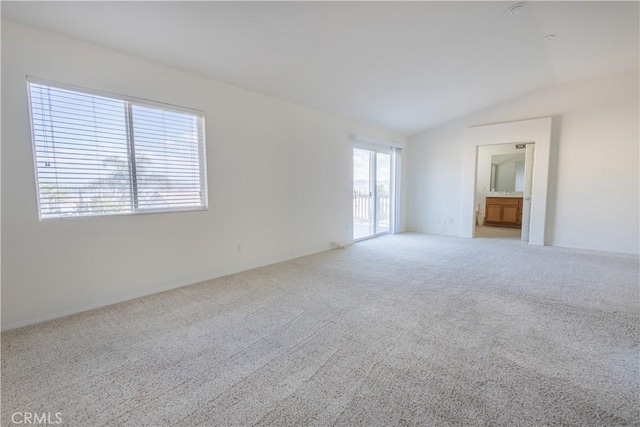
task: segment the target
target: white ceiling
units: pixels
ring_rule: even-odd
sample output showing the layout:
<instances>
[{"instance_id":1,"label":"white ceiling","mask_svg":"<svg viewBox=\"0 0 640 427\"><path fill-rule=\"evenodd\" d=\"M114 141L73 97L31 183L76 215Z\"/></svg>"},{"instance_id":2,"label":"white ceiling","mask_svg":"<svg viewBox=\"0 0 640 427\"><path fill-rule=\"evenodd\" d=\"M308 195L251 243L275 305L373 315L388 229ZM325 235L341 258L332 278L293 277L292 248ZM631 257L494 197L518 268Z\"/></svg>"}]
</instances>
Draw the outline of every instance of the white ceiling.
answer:
<instances>
[{"instance_id":1,"label":"white ceiling","mask_svg":"<svg viewBox=\"0 0 640 427\"><path fill-rule=\"evenodd\" d=\"M527 2L519 15L511 16L506 12L515 2L97 2L10 2L2 1L2 16L194 72L323 111L380 125L410 134L505 100L559 83L639 68L639 2ZM546 34L556 34L555 40L545 40Z\"/></svg>"}]
</instances>

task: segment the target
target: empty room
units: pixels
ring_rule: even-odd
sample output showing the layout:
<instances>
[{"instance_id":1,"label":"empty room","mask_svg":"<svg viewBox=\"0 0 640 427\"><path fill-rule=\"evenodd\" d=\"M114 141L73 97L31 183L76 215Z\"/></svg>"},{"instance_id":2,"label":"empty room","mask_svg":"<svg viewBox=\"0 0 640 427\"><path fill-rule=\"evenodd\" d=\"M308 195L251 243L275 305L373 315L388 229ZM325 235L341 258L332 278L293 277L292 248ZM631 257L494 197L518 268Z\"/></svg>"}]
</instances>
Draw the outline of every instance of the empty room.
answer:
<instances>
[{"instance_id":1,"label":"empty room","mask_svg":"<svg viewBox=\"0 0 640 427\"><path fill-rule=\"evenodd\" d=\"M113 2L1 1L1 424L85 426L622 426L640 425L640 3L584 1L466 2L265 2L151 1Z\"/></svg>"}]
</instances>

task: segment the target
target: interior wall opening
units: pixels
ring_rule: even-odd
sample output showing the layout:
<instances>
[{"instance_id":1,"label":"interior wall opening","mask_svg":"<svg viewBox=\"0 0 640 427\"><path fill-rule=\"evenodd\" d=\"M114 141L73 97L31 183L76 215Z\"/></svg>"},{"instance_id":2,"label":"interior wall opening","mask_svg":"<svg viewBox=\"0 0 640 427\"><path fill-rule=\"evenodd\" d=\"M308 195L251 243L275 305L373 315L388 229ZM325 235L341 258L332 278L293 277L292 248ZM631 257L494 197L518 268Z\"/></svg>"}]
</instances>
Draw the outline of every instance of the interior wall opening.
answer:
<instances>
[{"instance_id":1,"label":"interior wall opening","mask_svg":"<svg viewBox=\"0 0 640 427\"><path fill-rule=\"evenodd\" d=\"M465 137L464 159L463 166L463 208L462 213L461 236L471 238L475 237L475 230L477 205L476 198L476 188L478 147L500 144L527 144L535 142L535 150L530 153L531 157L535 162L535 167L532 171L530 205L528 221L528 244L544 245L545 241L550 154L551 146L551 133L552 117L547 117L534 119L478 126L468 128Z\"/></svg>"},{"instance_id":2,"label":"interior wall opening","mask_svg":"<svg viewBox=\"0 0 640 427\"><path fill-rule=\"evenodd\" d=\"M535 143L520 143L518 144L499 144L479 146L477 150L476 184L475 193L476 218L475 225L475 236L481 238L494 238L519 239L525 242L529 240L529 226L533 169L533 156L535 148Z\"/></svg>"}]
</instances>

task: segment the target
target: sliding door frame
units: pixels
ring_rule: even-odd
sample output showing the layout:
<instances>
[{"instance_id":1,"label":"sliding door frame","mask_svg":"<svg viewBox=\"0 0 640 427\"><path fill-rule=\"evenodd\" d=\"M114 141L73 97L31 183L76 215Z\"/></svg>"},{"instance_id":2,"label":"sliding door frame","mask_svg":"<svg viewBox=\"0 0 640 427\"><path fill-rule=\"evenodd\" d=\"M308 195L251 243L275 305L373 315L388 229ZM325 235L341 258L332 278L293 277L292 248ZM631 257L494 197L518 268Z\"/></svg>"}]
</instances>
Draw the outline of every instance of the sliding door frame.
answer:
<instances>
[{"instance_id":1,"label":"sliding door frame","mask_svg":"<svg viewBox=\"0 0 640 427\"><path fill-rule=\"evenodd\" d=\"M370 155L370 187L371 185L372 211L373 234L352 240L356 242L389 234L397 234L399 231L400 209L399 197L400 193L400 175L401 167L400 162L401 152L401 148L392 143L388 143L369 140L365 140L352 136L353 144L351 152L353 158L353 149L357 149L368 150ZM389 228L387 231L377 232L378 225L377 186L377 153L390 154L390 195L389 218ZM353 212L352 214L352 225L353 223Z\"/></svg>"}]
</instances>

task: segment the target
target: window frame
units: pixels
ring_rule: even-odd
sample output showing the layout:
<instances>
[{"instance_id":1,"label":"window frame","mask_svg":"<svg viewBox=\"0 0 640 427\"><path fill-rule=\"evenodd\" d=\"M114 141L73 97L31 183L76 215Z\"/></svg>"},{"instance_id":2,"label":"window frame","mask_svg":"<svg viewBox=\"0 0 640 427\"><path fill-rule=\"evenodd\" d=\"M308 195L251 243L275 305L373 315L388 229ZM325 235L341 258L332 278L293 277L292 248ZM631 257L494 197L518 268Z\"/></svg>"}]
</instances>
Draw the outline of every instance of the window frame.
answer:
<instances>
[{"instance_id":1,"label":"window frame","mask_svg":"<svg viewBox=\"0 0 640 427\"><path fill-rule=\"evenodd\" d=\"M205 111L142 98L73 85L27 75L26 81L32 148L38 215L40 222L74 219L98 218L169 213L208 211L209 207L205 125ZM130 172L131 192L131 202L132 208L130 212L121 212L105 214L63 215L43 218L42 213L40 186L38 172L38 162L36 142L36 136L30 84L39 85L91 95L98 96L125 102L126 112L124 125L127 129L127 147L130 152L128 163ZM132 114L133 106L138 106L162 110L174 113L182 113L196 116L198 139L199 173L202 196L202 206L197 206L166 208L154 208L142 209L138 208L137 193L138 184L136 175L135 138L130 136L134 125Z\"/></svg>"}]
</instances>

